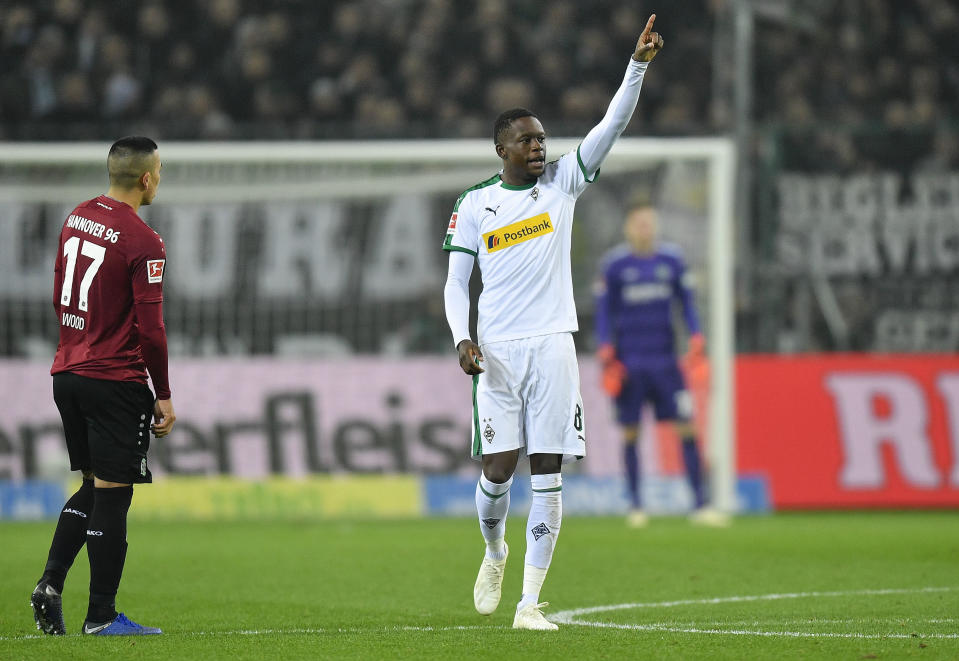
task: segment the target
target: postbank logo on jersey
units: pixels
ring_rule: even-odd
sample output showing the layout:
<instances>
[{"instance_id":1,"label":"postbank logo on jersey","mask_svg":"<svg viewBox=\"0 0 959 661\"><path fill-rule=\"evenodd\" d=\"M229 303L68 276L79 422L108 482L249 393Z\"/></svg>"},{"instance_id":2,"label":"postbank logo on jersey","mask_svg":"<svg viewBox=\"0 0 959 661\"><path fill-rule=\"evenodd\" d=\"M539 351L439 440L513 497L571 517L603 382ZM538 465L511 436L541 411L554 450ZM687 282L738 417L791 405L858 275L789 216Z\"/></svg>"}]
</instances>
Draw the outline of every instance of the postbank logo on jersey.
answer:
<instances>
[{"instance_id":1,"label":"postbank logo on jersey","mask_svg":"<svg viewBox=\"0 0 959 661\"><path fill-rule=\"evenodd\" d=\"M551 219L547 212L512 224L484 234L483 238L489 254L529 240L541 237L554 231Z\"/></svg>"},{"instance_id":2,"label":"postbank logo on jersey","mask_svg":"<svg viewBox=\"0 0 959 661\"><path fill-rule=\"evenodd\" d=\"M162 282L163 273L165 262L165 260L162 259L158 260L147 260L147 271L148 283L153 284Z\"/></svg>"}]
</instances>

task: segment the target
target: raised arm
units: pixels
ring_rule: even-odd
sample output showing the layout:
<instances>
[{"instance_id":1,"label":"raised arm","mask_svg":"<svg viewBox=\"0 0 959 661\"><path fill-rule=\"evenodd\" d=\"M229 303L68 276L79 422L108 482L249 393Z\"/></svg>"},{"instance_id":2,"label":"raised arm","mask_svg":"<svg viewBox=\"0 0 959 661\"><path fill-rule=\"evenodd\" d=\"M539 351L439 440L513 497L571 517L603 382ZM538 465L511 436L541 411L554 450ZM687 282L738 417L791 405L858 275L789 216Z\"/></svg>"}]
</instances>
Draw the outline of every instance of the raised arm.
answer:
<instances>
[{"instance_id":1,"label":"raised arm","mask_svg":"<svg viewBox=\"0 0 959 661\"><path fill-rule=\"evenodd\" d=\"M649 62L656 56L665 43L659 34L651 31L656 15L652 14L637 42L622 84L613 97L604 117L588 134L579 147L579 156L583 170L589 181L593 177L608 153L629 122L638 100L645 72Z\"/></svg>"}]
</instances>

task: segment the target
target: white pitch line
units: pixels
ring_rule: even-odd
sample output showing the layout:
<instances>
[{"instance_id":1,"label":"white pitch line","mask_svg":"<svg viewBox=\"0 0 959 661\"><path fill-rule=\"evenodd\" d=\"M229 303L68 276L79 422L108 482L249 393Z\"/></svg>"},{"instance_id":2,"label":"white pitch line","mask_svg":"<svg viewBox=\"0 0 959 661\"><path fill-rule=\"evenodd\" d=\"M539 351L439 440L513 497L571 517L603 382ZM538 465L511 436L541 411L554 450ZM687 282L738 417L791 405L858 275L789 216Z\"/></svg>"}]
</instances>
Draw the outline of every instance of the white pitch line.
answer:
<instances>
[{"instance_id":1,"label":"white pitch line","mask_svg":"<svg viewBox=\"0 0 959 661\"><path fill-rule=\"evenodd\" d=\"M742 630L734 629L710 629L691 627L681 627L673 625L649 624L623 624L604 622L592 622L574 621L569 624L601 628L658 632L748 636L771 637L816 638L884 639L959 639L959 633L955 634L926 633L920 634L877 634L829 632L773 631Z\"/></svg>"},{"instance_id":2,"label":"white pitch line","mask_svg":"<svg viewBox=\"0 0 959 661\"><path fill-rule=\"evenodd\" d=\"M959 639L959 633L908 633L870 634L862 633L747 630L743 629L701 628L692 625L682 626L674 624L625 624L605 622L574 620L578 616L596 613L645 608L666 608L683 605L707 605L803 598L886 595L949 592L959 589L955 587L925 587L927 588L878 589L781 593L667 601L596 606L557 612L548 618L554 622L589 627L641 631L770 637L872 639ZM790 622L756 622L751 625L763 627L784 626ZM924 621L930 623L952 623L954 619L949 618ZM819 624L827 621L812 621L807 624ZM791 623L808 623L801 620Z\"/></svg>"},{"instance_id":3,"label":"white pitch line","mask_svg":"<svg viewBox=\"0 0 959 661\"><path fill-rule=\"evenodd\" d=\"M217 631L165 631L162 635L166 637L221 636L283 635L325 634L342 633L386 633L399 631L422 632L433 632L501 629L505 626L477 625L424 626L404 625L402 626L362 628L304 628L282 629L252 629ZM0 636L0 641L39 639L48 638L45 634L28 634L21 636ZM73 633L64 637L82 637L81 633Z\"/></svg>"},{"instance_id":4,"label":"white pitch line","mask_svg":"<svg viewBox=\"0 0 959 661\"><path fill-rule=\"evenodd\" d=\"M911 589L875 589L844 591L828 591L785 593L776 593L764 595L750 595L654 602L646 602L606 605L561 611L548 618L557 623L573 623L572 618L583 615L619 610L627 610L645 608L662 608L689 605L712 605L729 603L780 600L785 599L828 597L928 593L956 591L957 587L928 587Z\"/></svg>"},{"instance_id":5,"label":"white pitch line","mask_svg":"<svg viewBox=\"0 0 959 661\"><path fill-rule=\"evenodd\" d=\"M561 611L550 616L550 621L589 627L661 632L776 637L882 639L959 639L958 634L874 634L827 632L761 631L733 629L702 628L669 624L623 624L603 622L577 621L573 617L595 613L644 608L663 608L684 605L703 605L802 598L949 592L959 589L955 587L928 587L912 589L885 589L784 593L623 604L598 606ZM485 630L498 630L508 628L504 626L478 625L425 626L401 625L392 627L346 628L249 629L221 631L168 631L162 635L179 637L202 636L294 635L337 633L385 633L398 631L431 632ZM786 624L800 624L845 623L843 620L797 621L753 623L753 626L782 626ZM928 623L955 623L957 619L949 618L922 620L892 618L891 622ZM48 637L40 634L29 634L21 636L0 636L0 641L39 639ZM66 637L81 637L78 633ZM750 623L735 622L737 626ZM722 624L710 622L706 625Z\"/></svg>"},{"instance_id":6,"label":"white pitch line","mask_svg":"<svg viewBox=\"0 0 959 661\"><path fill-rule=\"evenodd\" d=\"M766 621L752 620L727 621L723 620L693 621L681 623L686 626L709 627L745 627L749 626L758 627L806 625L878 625L901 626L906 624L915 625L942 624L955 623L959 620L952 618L931 618L933 619L888 617L883 619L871 618L819 619L802 619ZM680 624L673 622L669 626L680 626Z\"/></svg>"}]
</instances>

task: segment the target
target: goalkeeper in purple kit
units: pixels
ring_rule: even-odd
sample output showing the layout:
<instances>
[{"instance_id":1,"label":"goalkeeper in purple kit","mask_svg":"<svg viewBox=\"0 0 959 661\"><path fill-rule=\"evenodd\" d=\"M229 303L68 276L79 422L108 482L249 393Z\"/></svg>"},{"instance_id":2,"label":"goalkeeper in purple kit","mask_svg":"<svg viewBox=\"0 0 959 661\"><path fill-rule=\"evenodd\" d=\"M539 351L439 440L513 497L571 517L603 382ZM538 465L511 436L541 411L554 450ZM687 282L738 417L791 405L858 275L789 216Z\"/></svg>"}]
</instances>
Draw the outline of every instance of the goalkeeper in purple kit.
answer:
<instances>
[{"instance_id":1,"label":"goalkeeper in purple kit","mask_svg":"<svg viewBox=\"0 0 959 661\"><path fill-rule=\"evenodd\" d=\"M622 431L624 460L631 507L628 522L632 527L643 527L647 522L640 495L639 422L643 405L648 402L652 405L657 421L672 421L682 442L682 456L686 474L693 493L694 510L689 517L694 522L709 525L724 525L729 522L725 515L708 507L704 478L704 468L692 420L692 400L677 358L672 314L674 300L680 303L689 337L689 349L686 359L688 367L704 364L704 343L682 254L677 246L657 241L656 211L650 204L639 202L627 209L624 227L627 243L611 250L604 258L597 289L596 320L598 355L603 371L603 388L614 400L617 419Z\"/></svg>"}]
</instances>

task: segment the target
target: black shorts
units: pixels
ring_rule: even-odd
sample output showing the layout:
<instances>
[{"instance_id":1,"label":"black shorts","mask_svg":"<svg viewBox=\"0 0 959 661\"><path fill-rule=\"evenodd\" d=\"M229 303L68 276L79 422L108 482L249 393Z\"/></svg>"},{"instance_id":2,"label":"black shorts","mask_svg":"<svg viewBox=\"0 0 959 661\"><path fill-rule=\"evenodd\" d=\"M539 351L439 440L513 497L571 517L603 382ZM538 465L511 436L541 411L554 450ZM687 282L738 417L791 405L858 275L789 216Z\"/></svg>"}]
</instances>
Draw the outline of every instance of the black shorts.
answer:
<instances>
[{"instance_id":1,"label":"black shorts","mask_svg":"<svg viewBox=\"0 0 959 661\"><path fill-rule=\"evenodd\" d=\"M95 477L105 481L123 483L152 483L152 476L147 465L147 453L150 442L150 428L155 400L153 392L143 383L94 379L67 372L53 375L54 398L62 419L72 470L93 471Z\"/></svg>"}]
</instances>

